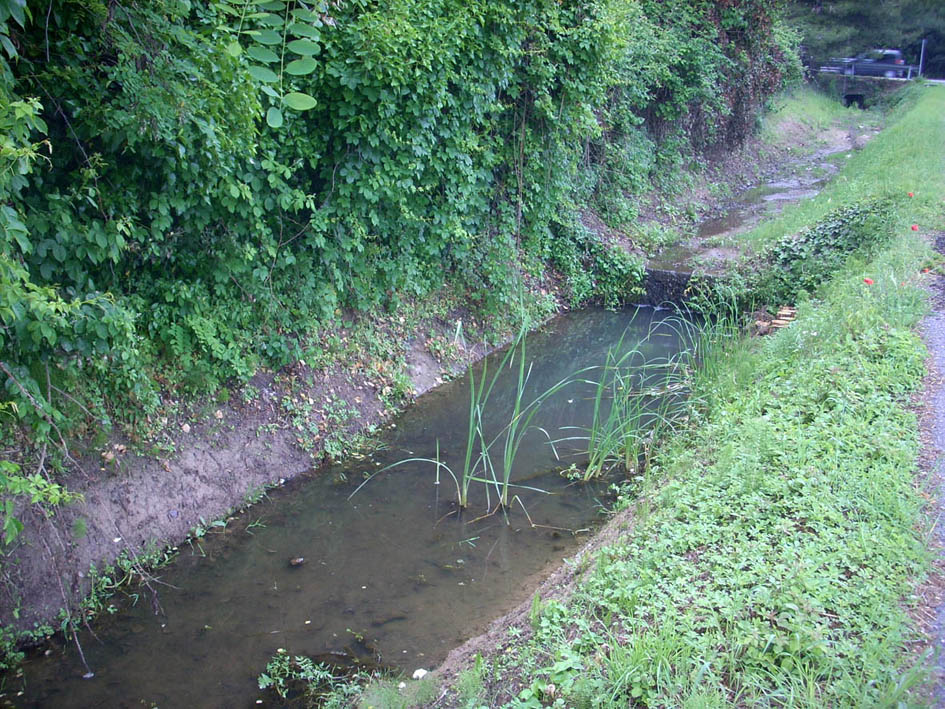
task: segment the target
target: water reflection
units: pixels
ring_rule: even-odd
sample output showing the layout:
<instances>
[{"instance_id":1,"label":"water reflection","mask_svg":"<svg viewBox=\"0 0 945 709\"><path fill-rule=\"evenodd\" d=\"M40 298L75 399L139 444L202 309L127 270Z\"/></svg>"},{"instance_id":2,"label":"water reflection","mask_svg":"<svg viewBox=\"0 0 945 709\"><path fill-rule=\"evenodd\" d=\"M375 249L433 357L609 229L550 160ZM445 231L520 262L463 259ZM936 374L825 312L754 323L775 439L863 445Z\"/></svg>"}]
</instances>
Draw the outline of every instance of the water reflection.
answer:
<instances>
[{"instance_id":1,"label":"water reflection","mask_svg":"<svg viewBox=\"0 0 945 709\"><path fill-rule=\"evenodd\" d=\"M574 486L558 472L578 457L580 443L549 445L547 436L534 428L525 436L512 475L542 492L519 488L520 502L507 514L489 514L496 496L474 486L468 513L454 515L455 489L444 475L435 485L435 465L418 462L378 474L349 499L364 477L406 457L436 457L458 470L465 453L469 382L463 378L431 392L397 420L374 454L323 470L308 479L294 481L217 533L183 549L179 560L161 574L159 614L145 594L82 638L94 679L82 680L83 668L71 647L25 664L26 697L17 700L19 706L87 707L92 706L230 707L251 705L260 695L255 679L279 647L296 654L377 653L383 663L412 669L435 666L451 648L484 629L489 621L528 597L538 575L575 551L584 531L598 521L607 483ZM603 363L607 351L625 333L623 348L639 347L646 359L670 358L680 349L680 335L668 312L643 309L616 312L591 310L564 316L528 339L526 355L532 366L526 396L530 398L579 369ZM593 404L589 385L571 384L554 397L533 421L548 432L589 423ZM516 371L506 371L496 385L486 425L496 432L507 423L514 397Z\"/></svg>"}]
</instances>

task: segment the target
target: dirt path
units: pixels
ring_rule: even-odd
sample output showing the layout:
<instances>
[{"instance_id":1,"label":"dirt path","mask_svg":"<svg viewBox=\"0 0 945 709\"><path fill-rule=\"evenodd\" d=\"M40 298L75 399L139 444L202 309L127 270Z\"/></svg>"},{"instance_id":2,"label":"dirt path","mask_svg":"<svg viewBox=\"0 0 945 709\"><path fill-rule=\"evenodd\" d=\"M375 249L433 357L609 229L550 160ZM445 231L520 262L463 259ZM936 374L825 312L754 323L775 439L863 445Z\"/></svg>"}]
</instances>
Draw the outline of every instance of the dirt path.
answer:
<instances>
[{"instance_id":1,"label":"dirt path","mask_svg":"<svg viewBox=\"0 0 945 709\"><path fill-rule=\"evenodd\" d=\"M923 322L921 332L929 351L929 372L923 394L920 418L920 426L924 451L922 465L927 472L927 490L934 499L930 517L936 520L931 542L937 547L937 576L923 590L922 596L928 607L925 611L926 631L930 639L930 644L937 655L934 659L935 681L931 702L932 706L945 706L945 587L945 578L942 574L945 563L945 276L936 276L930 284L932 311ZM939 233L935 240L935 249L945 255L945 233Z\"/></svg>"}]
</instances>

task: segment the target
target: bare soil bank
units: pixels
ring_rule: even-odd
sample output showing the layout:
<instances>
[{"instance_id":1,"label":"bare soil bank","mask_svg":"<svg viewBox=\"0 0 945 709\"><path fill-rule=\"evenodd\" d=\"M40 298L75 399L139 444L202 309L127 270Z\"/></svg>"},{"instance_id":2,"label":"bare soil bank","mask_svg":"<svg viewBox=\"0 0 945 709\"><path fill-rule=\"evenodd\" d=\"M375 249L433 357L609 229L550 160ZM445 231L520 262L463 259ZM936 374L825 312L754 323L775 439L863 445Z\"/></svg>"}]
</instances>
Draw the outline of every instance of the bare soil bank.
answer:
<instances>
[{"instance_id":1,"label":"bare soil bank","mask_svg":"<svg viewBox=\"0 0 945 709\"><path fill-rule=\"evenodd\" d=\"M208 406L199 423L168 422L175 453L157 457L134 453L119 439L79 460L66 486L82 494L85 500L47 517L34 509L23 509L20 516L25 525L20 546L6 559L0 584L0 622L23 630L54 619L63 607L74 609L90 588L89 567L111 563L123 552L132 556L184 540L194 528L244 506L253 493L312 470L323 451L324 439L342 426L350 436L383 423L388 413L384 382L360 362L344 362L317 371L300 364L278 376L260 372L249 385L258 393L251 397L234 396L225 404ZM687 194L677 196L675 201L692 206L692 212L703 217L725 206L712 201L710 186L725 183L734 190L771 177L787 166L796 168L798 153L812 155L858 147L865 139L854 131L839 129L818 133L800 123L784 123L774 147L753 139L742 151L720 160ZM455 340L456 321L469 315L460 310L422 322L401 346L407 354L405 372L416 397L485 355L491 348L481 343L455 348L450 354L431 346L431 331L444 340ZM306 418L320 432L304 446L280 402L288 395L305 404ZM630 246L627 236L607 227L590 212L584 220L601 238ZM554 298L559 310L565 310L564 300L553 278L533 286ZM574 571L562 568L542 588L565 588L573 581ZM451 654L445 668L458 666L489 636ZM342 399L357 412L342 424L333 415L333 408ZM591 544L597 546L627 520L616 520ZM648 212L650 219L666 219L655 197Z\"/></svg>"}]
</instances>

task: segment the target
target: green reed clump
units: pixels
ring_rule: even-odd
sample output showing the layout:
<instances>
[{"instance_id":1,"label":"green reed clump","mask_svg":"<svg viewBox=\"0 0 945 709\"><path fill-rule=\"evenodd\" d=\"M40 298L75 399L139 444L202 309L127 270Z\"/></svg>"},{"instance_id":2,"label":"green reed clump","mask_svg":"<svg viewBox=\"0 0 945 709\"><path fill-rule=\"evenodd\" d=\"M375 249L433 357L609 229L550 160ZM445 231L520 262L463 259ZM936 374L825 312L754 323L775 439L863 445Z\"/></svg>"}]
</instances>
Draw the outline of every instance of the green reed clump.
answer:
<instances>
[{"instance_id":1,"label":"green reed clump","mask_svg":"<svg viewBox=\"0 0 945 709\"><path fill-rule=\"evenodd\" d=\"M428 463L435 466L437 485L440 481L441 471L446 473L454 483L458 507L468 509L470 489L474 483L482 485L486 491L487 507L491 508L491 493L496 492L498 508L507 509L516 498L509 493L514 488L537 490L533 487L511 483L512 470L525 435L533 428L534 418L546 401L573 381L572 377L566 377L531 398L527 397L527 386L533 368L526 358L526 341L527 331L524 325L490 377L488 357L484 362L478 380L472 365L468 370L470 389L465 448L462 466L455 469L442 459L438 441L435 458L413 457L398 461L375 472L359 485L349 498L354 496L365 484L378 475L400 466L415 463ZM497 433L491 435L488 425L501 415L493 399L496 385L506 368L515 370L516 376L508 421L501 425Z\"/></svg>"},{"instance_id":2,"label":"green reed clump","mask_svg":"<svg viewBox=\"0 0 945 709\"><path fill-rule=\"evenodd\" d=\"M512 470L525 435L531 429L534 417L549 398L572 382L572 377L566 377L529 400L525 396L532 369L531 363L526 364L526 347L527 331L523 326L490 380L487 375L489 365L486 361L477 388L473 368L469 369L470 387L470 402L467 429L466 453L462 469L456 474L449 471L457 485L458 503L461 508L468 507L468 493L471 482L480 483L486 487L488 505L490 490L496 491L500 508L507 509L512 501L509 494L511 488L528 487L511 484ZM485 422L496 415L489 402L497 381L506 367L516 371L515 386L508 420L491 439L486 432Z\"/></svg>"},{"instance_id":3,"label":"green reed clump","mask_svg":"<svg viewBox=\"0 0 945 709\"><path fill-rule=\"evenodd\" d=\"M685 411L684 401L687 388L687 369L684 356L653 359L647 357L642 343L623 353L623 337L615 346L609 349L597 380L582 380L593 387L593 402L592 419L588 427L566 427L566 430L578 430L587 434L571 436L560 440L581 440L587 442L587 461L582 478L586 481L602 476L615 469L621 469L629 476L639 474L646 469L652 445L666 430L672 428Z\"/></svg>"}]
</instances>

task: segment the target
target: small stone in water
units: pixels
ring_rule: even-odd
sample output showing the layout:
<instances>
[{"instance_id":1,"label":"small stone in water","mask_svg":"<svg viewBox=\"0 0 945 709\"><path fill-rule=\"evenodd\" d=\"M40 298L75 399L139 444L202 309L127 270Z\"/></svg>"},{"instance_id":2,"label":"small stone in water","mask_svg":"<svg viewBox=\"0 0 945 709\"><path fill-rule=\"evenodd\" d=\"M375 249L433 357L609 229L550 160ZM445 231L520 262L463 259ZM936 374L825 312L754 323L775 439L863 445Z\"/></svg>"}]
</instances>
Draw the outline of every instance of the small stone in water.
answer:
<instances>
[{"instance_id":1,"label":"small stone in water","mask_svg":"<svg viewBox=\"0 0 945 709\"><path fill-rule=\"evenodd\" d=\"M293 567L298 567L305 563L304 557L297 557L289 560L289 564Z\"/></svg>"}]
</instances>

